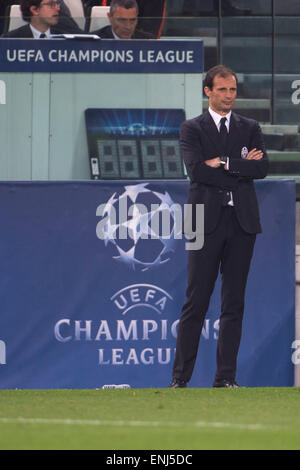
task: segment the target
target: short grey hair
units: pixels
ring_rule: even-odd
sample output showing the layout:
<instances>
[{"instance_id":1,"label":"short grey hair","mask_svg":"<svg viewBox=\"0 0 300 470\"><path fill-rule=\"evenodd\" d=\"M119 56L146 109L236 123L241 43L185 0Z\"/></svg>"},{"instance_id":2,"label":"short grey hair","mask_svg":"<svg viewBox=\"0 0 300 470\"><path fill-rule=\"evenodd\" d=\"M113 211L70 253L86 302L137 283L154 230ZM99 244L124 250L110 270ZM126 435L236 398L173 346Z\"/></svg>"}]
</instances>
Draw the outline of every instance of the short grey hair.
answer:
<instances>
[{"instance_id":1,"label":"short grey hair","mask_svg":"<svg viewBox=\"0 0 300 470\"><path fill-rule=\"evenodd\" d=\"M120 7L127 9L135 8L138 15L139 9L136 0L112 0L110 6L110 15L113 15L117 8Z\"/></svg>"}]
</instances>

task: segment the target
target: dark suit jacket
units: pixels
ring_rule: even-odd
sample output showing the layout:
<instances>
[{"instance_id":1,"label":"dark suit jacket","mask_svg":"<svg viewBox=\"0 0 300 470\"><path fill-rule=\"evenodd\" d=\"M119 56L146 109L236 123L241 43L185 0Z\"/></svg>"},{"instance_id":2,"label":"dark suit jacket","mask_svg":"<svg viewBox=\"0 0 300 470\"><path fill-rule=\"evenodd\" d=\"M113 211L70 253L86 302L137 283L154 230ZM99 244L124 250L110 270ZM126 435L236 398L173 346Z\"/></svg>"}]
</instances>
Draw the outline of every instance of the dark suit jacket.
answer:
<instances>
[{"instance_id":1,"label":"dark suit jacket","mask_svg":"<svg viewBox=\"0 0 300 470\"><path fill-rule=\"evenodd\" d=\"M152 34L154 39L159 37L163 26L165 17L167 4L167 0L137 0L139 11L139 15L138 28L145 32L148 32ZM93 6L98 5L109 6L111 2L110 0L83 0L83 4L87 7L87 10Z\"/></svg>"},{"instance_id":2,"label":"dark suit jacket","mask_svg":"<svg viewBox=\"0 0 300 470\"><path fill-rule=\"evenodd\" d=\"M6 33L1 36L3 38L32 38L34 37L30 28L29 23L25 25L20 27L14 30L12 30ZM76 34L80 34L84 33L77 27L72 28L71 24L69 28L65 27L60 28L58 23L56 26L50 28L51 35L52 34L61 34L65 33ZM65 21L65 18L62 20Z\"/></svg>"},{"instance_id":3,"label":"dark suit jacket","mask_svg":"<svg viewBox=\"0 0 300 470\"><path fill-rule=\"evenodd\" d=\"M101 38L106 39L115 39L113 33L112 34L112 29L110 25L105 26L105 27L95 31L91 33L97 35ZM141 31L140 31L136 29L131 39L155 39L155 38L152 34Z\"/></svg>"},{"instance_id":4,"label":"dark suit jacket","mask_svg":"<svg viewBox=\"0 0 300 470\"><path fill-rule=\"evenodd\" d=\"M22 26L14 30L12 30L2 35L1 37L8 38L33 38L33 35L30 27L28 23L27 25Z\"/></svg>"},{"instance_id":5,"label":"dark suit jacket","mask_svg":"<svg viewBox=\"0 0 300 470\"><path fill-rule=\"evenodd\" d=\"M224 191L232 191L234 204L240 225L248 233L260 233L261 229L258 205L253 180L266 177L268 167L268 161L260 127L256 121L239 115L233 112L231 116L227 151L225 155L229 157L229 168L228 172L223 167L217 168L212 168L203 163L209 159L224 156L219 141L219 132L210 114L207 110L205 113L193 119L185 121L180 127L180 143L183 156L190 182L190 189L188 203L197 204L204 204L204 213L205 233L211 233L216 227L220 216L223 199ZM262 160L247 160L242 157L242 150L245 146L249 151L255 148L262 150L264 154Z\"/></svg>"},{"instance_id":6,"label":"dark suit jacket","mask_svg":"<svg viewBox=\"0 0 300 470\"><path fill-rule=\"evenodd\" d=\"M76 22L72 17L69 9L63 0L61 0L58 23L51 28L51 33L56 34L70 33L71 34L82 34L83 32L79 27ZM1 37L33 38L33 35L24 36L19 35L24 33L17 31L18 36L11 35L6 31L8 30L4 28L5 33ZM7 6L9 5L20 4L20 0L5 0ZM7 28L6 20L5 22L5 27ZM25 29L25 35L27 32ZM11 33L14 34L12 30Z\"/></svg>"}]
</instances>

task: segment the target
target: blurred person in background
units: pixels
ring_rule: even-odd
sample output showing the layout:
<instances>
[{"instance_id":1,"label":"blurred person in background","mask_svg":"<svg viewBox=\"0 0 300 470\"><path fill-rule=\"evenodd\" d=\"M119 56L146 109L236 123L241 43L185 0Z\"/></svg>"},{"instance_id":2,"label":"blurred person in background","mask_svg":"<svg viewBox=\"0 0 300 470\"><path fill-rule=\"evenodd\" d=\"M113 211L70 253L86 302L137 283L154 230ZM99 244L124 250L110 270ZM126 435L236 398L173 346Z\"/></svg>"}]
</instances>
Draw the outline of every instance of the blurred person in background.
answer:
<instances>
[{"instance_id":1,"label":"blurred person in background","mask_svg":"<svg viewBox=\"0 0 300 470\"><path fill-rule=\"evenodd\" d=\"M50 20L51 32L53 34L61 34L65 33L76 34L83 34L83 32L72 17L69 9L66 5L63 0L59 0L59 8L55 6L53 8L49 8L53 11L49 13L49 18L53 16L53 20ZM9 14L9 6L19 4L21 9L25 10L27 8L40 6L41 2L37 1L32 2L28 0L3 0L0 6L0 12L1 16L0 23L0 32L5 34L1 37L15 37L6 34L5 28L6 20L5 15ZM51 1L44 0L44 4L41 8L45 8L45 3L49 3ZM56 8L58 11L58 19L56 16ZM23 31L28 32L28 27ZM22 34L22 30L21 31L15 34ZM16 37L22 37L21 35ZM31 37L30 35L25 37Z\"/></svg>"},{"instance_id":2,"label":"blurred person in background","mask_svg":"<svg viewBox=\"0 0 300 470\"><path fill-rule=\"evenodd\" d=\"M137 0L138 10L138 24L137 29L144 32L152 34L154 38L159 38L161 35L165 17L166 14L167 0ZM92 6L110 6L113 0L83 0L83 3L86 9L87 14Z\"/></svg>"},{"instance_id":3,"label":"blurred person in background","mask_svg":"<svg viewBox=\"0 0 300 470\"><path fill-rule=\"evenodd\" d=\"M110 4L110 9L108 15L110 25L104 27L91 33L95 34L104 39L119 39L123 40L132 39L156 39L152 34L141 31L137 29L138 19L138 6L136 0L112 0Z\"/></svg>"}]
</instances>

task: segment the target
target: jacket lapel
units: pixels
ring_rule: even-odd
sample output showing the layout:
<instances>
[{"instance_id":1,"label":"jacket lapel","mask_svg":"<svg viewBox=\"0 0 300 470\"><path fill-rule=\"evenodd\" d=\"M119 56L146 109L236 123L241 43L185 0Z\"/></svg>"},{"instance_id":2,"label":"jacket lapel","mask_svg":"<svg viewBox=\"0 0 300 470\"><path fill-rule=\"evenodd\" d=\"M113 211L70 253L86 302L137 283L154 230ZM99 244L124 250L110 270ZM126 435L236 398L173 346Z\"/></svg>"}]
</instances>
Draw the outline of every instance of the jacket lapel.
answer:
<instances>
[{"instance_id":1,"label":"jacket lapel","mask_svg":"<svg viewBox=\"0 0 300 470\"><path fill-rule=\"evenodd\" d=\"M201 125L204 131L208 137L211 141L216 150L216 156L222 156L224 152L223 152L220 140L219 132L209 112L207 110L202 116L202 120ZM240 121L239 117L236 113L232 112L230 120L228 140L227 143L227 155L229 156L236 153L233 152L234 148L240 146L240 137L242 130L242 125Z\"/></svg>"},{"instance_id":2,"label":"jacket lapel","mask_svg":"<svg viewBox=\"0 0 300 470\"><path fill-rule=\"evenodd\" d=\"M213 145L216 149L216 155L220 155L220 157L223 153L220 140L219 132L209 112L207 110L202 116L203 119L202 124L201 122L204 131L211 141Z\"/></svg>"},{"instance_id":3,"label":"jacket lapel","mask_svg":"<svg viewBox=\"0 0 300 470\"><path fill-rule=\"evenodd\" d=\"M232 155L236 154L233 151L233 150L235 146L239 146L239 138L241 131L241 123L239 117L233 112L232 112L230 121L229 132L228 140L227 145L227 151L228 155Z\"/></svg>"}]
</instances>

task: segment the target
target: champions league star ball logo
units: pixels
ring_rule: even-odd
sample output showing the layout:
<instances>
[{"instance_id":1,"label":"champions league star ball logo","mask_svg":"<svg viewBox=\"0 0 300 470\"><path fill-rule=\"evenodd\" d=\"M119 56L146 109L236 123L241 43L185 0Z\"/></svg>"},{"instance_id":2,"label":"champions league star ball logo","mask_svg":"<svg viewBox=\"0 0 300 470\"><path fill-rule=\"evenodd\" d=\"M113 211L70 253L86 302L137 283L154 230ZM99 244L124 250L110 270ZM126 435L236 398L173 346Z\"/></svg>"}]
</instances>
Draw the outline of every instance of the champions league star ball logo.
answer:
<instances>
[{"instance_id":1,"label":"champions league star ball logo","mask_svg":"<svg viewBox=\"0 0 300 470\"><path fill-rule=\"evenodd\" d=\"M168 192L163 193L151 190L147 187L150 183L143 183L134 185L125 186L123 194L114 193L106 203L101 205L97 208L96 215L102 218L97 224L96 233L98 238L103 240L106 247L113 248L112 257L132 269L144 271L155 268L169 261L175 247L176 239L182 238L181 211L181 206L173 202Z\"/></svg>"}]
</instances>

